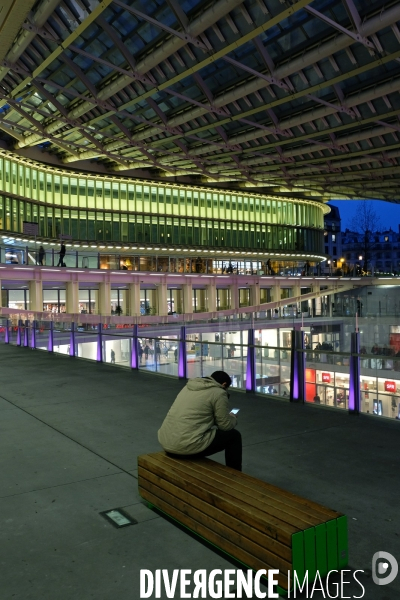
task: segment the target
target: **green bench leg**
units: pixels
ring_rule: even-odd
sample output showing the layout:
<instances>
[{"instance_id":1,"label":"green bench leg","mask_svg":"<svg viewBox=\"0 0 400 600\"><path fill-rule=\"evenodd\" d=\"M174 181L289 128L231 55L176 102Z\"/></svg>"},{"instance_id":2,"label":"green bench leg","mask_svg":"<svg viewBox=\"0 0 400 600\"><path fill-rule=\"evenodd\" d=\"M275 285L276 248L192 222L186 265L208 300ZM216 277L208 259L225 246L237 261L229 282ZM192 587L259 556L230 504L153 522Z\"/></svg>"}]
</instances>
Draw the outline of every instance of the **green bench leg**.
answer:
<instances>
[{"instance_id":1,"label":"green bench leg","mask_svg":"<svg viewBox=\"0 0 400 600\"><path fill-rule=\"evenodd\" d=\"M326 575L328 572L327 542L327 531L326 524L324 523L315 527L316 551L316 561L317 569L321 577Z\"/></svg>"},{"instance_id":2,"label":"green bench leg","mask_svg":"<svg viewBox=\"0 0 400 600\"><path fill-rule=\"evenodd\" d=\"M338 561L339 569L345 568L348 564L348 529L347 516L342 516L337 519L338 552Z\"/></svg>"},{"instance_id":3,"label":"green bench leg","mask_svg":"<svg viewBox=\"0 0 400 600\"><path fill-rule=\"evenodd\" d=\"M338 558L338 551L337 528L337 519L326 522L327 536L327 552L328 566L327 564L328 571L337 570L339 565Z\"/></svg>"}]
</instances>

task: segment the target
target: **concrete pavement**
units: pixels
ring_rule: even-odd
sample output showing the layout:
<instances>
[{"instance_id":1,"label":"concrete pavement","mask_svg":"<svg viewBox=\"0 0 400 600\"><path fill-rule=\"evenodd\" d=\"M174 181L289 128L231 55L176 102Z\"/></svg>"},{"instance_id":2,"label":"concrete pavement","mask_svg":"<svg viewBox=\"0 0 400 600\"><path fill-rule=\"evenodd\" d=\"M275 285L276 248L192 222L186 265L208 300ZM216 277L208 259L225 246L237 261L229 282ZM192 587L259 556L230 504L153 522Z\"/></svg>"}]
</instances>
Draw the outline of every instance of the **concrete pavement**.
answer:
<instances>
[{"instance_id":1,"label":"concrete pavement","mask_svg":"<svg viewBox=\"0 0 400 600\"><path fill-rule=\"evenodd\" d=\"M139 598L139 569L198 569L233 568L229 560L146 507L137 492L136 458L138 454L158 451L157 431L169 407L183 384L174 378L76 359L2 344L0 350L0 594L1 600L135 600ZM244 442L244 471L347 514L349 518L350 567L366 571L360 575L367 600L396 600L400 593L400 576L389 586L376 586L371 579L371 558L379 549L389 552L400 560L399 478L400 462L399 444L400 422L364 416L357 417L322 407L293 405L274 399L232 391L230 405L241 408L239 426ZM122 506L139 524L117 530L101 516L100 512ZM342 597L361 596L361 587L354 584L345 586ZM322 593L316 591L312 598L323 598ZM223 462L222 454L215 458Z\"/></svg>"}]
</instances>

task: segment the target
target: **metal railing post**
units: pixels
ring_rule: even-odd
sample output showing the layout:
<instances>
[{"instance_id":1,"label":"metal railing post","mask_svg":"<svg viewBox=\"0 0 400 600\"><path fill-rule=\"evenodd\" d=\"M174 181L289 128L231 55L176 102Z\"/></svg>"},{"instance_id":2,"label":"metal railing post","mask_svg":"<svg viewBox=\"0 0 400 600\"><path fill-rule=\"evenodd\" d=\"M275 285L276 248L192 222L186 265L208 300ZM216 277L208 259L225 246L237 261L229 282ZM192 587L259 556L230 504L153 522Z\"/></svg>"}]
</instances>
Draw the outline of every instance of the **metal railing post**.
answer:
<instances>
[{"instance_id":1,"label":"metal railing post","mask_svg":"<svg viewBox=\"0 0 400 600\"><path fill-rule=\"evenodd\" d=\"M8 344L9 344L10 336L10 323L9 319L6 319L5 339L5 343Z\"/></svg>"},{"instance_id":2,"label":"metal railing post","mask_svg":"<svg viewBox=\"0 0 400 600\"><path fill-rule=\"evenodd\" d=\"M48 342L48 346L47 348L49 352L53 352L54 350L54 322L52 321L50 321L50 325Z\"/></svg>"},{"instance_id":3,"label":"metal railing post","mask_svg":"<svg viewBox=\"0 0 400 600\"><path fill-rule=\"evenodd\" d=\"M31 342L30 346L32 349L36 349L36 335L37 321L35 320L32 321L31 332Z\"/></svg>"},{"instance_id":4,"label":"metal railing post","mask_svg":"<svg viewBox=\"0 0 400 600\"><path fill-rule=\"evenodd\" d=\"M28 347L29 345L29 320L25 320L24 331L24 338L23 345L24 347Z\"/></svg>"},{"instance_id":5,"label":"metal railing post","mask_svg":"<svg viewBox=\"0 0 400 600\"><path fill-rule=\"evenodd\" d=\"M21 346L21 341L22 335L21 337L22 329L22 320L20 319L18 320L17 337L17 341L16 345L19 346Z\"/></svg>"}]
</instances>

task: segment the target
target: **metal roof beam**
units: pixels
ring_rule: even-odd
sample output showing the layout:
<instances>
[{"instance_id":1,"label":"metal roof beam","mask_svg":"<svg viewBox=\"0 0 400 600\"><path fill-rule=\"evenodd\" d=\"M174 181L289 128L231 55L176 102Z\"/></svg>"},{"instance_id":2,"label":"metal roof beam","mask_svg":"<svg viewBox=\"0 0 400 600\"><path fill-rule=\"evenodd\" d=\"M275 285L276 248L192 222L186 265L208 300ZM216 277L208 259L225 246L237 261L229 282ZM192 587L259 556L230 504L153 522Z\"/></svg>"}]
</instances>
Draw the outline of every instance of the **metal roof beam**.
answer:
<instances>
[{"instance_id":1,"label":"metal roof beam","mask_svg":"<svg viewBox=\"0 0 400 600\"><path fill-rule=\"evenodd\" d=\"M42 62L33 72L31 78L29 77L22 81L17 87L13 89L13 97L15 97L25 88L27 84L31 83L31 79L38 76L41 72L51 65L68 47L72 43L83 34L86 29L114 0L103 0L86 18L51 54L47 57Z\"/></svg>"},{"instance_id":2,"label":"metal roof beam","mask_svg":"<svg viewBox=\"0 0 400 600\"><path fill-rule=\"evenodd\" d=\"M365 37L361 36L360 33L355 33L347 29L331 19L324 14L320 12L309 6L304 8L308 13L312 15L344 34L350 37L353 41L358 42L370 49L376 50L376 49L373 43Z\"/></svg>"}]
</instances>

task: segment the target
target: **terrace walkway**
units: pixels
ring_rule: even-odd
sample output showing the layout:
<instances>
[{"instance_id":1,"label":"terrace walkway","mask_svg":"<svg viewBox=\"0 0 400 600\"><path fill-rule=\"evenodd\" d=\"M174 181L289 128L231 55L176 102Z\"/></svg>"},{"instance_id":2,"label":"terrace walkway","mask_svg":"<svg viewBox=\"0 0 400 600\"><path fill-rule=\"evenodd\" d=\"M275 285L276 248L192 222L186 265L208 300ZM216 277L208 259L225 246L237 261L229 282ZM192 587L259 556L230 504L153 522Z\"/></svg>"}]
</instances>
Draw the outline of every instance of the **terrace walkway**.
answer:
<instances>
[{"instance_id":1,"label":"terrace walkway","mask_svg":"<svg viewBox=\"0 0 400 600\"><path fill-rule=\"evenodd\" d=\"M164 376L130 370L2 344L0 348L0 580L1 598L5 600L135 600L139 598L139 570L233 568L228 560L146 507L137 493L136 458L138 454L158 451L157 429L183 382ZM350 416L346 413L308 405L301 406L233 391L230 404L241 408L239 422L244 441L244 471L345 513L349 518L350 567L365 570L359 577L365 587L367 600L396 600L400 593L400 576L391 585L378 587L371 579L371 560L374 553L383 549L400 559L400 535L398 509L400 482L399 423L382 419ZM115 528L98 513L122 506L139 524L120 529ZM357 584L344 586L344 597L361 596L362 590ZM323 598L321 592L316 592L312 598ZM352 579L348 572L344 581Z\"/></svg>"}]
</instances>

